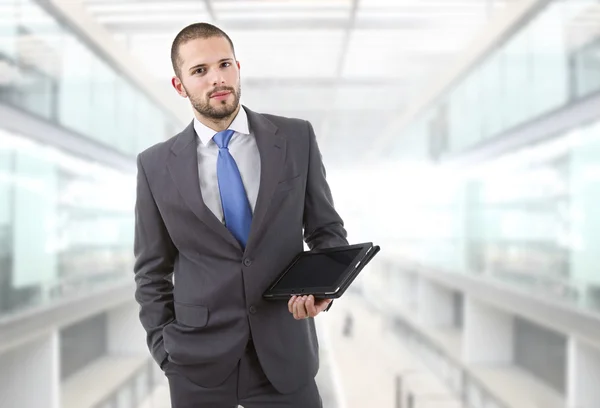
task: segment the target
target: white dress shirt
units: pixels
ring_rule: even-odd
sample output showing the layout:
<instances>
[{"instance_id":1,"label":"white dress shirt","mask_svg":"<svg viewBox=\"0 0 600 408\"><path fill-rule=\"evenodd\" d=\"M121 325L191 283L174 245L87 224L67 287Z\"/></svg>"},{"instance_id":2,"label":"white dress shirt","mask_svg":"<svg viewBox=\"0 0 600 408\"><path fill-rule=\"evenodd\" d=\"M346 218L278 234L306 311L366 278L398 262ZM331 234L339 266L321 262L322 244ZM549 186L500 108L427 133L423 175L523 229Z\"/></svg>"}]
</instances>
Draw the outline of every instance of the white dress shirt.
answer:
<instances>
[{"instance_id":1,"label":"white dress shirt","mask_svg":"<svg viewBox=\"0 0 600 408\"><path fill-rule=\"evenodd\" d=\"M254 135L250 131L246 111L241 107L236 117L228 128L235 131L228 145L229 151L235 160L241 175L242 180L253 214L255 208L260 182L260 156ZM217 176L217 163L219 148L212 138L217 132L203 124L194 117L194 128L198 136L197 143L198 166L200 186L203 200L205 204L215 215L224 224L224 216L221 202Z\"/></svg>"}]
</instances>

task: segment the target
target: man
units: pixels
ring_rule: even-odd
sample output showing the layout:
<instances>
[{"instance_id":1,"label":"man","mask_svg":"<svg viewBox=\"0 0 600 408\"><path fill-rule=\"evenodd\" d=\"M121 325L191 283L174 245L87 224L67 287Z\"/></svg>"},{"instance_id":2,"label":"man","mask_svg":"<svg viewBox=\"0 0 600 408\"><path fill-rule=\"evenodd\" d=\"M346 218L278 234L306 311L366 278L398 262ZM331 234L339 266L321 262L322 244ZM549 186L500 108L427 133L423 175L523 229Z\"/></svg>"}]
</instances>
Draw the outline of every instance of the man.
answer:
<instances>
[{"instance_id":1,"label":"man","mask_svg":"<svg viewBox=\"0 0 600 408\"><path fill-rule=\"evenodd\" d=\"M303 250L303 237L310 249L348 245L342 219L335 211L312 125L306 121L256 113L240 105L240 70L230 38L217 27L203 23L187 26L174 39L171 55L175 75L171 83L181 96L190 100L196 118L181 133L142 152L138 157L138 170L135 239L135 264L136 298L140 305L140 320L147 333L148 347L169 380L173 408L233 408L239 403L246 408L283 407L314 408L322 406L314 378L318 369L318 345L313 318L328 307L330 301L316 300L311 296L295 297L288 302L266 301L260 296L294 256Z\"/></svg>"}]
</instances>

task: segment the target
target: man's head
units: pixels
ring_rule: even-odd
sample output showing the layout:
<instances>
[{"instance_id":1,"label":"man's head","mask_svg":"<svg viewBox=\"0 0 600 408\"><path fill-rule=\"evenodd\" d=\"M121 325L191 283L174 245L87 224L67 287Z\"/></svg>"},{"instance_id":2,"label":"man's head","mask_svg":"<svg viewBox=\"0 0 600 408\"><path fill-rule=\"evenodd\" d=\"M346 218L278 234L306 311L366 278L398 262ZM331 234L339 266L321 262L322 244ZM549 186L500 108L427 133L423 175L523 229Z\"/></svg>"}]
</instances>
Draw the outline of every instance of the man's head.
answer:
<instances>
[{"instance_id":1,"label":"man's head","mask_svg":"<svg viewBox=\"0 0 600 408\"><path fill-rule=\"evenodd\" d=\"M172 84L181 96L189 98L193 107L199 114L211 120L219 120L227 118L237 110L241 95L241 91L239 71L240 65L236 60L233 44L227 34L215 26L205 23L196 23L186 27L178 33L173 42L171 50L171 59L175 75L172 79Z\"/></svg>"}]
</instances>

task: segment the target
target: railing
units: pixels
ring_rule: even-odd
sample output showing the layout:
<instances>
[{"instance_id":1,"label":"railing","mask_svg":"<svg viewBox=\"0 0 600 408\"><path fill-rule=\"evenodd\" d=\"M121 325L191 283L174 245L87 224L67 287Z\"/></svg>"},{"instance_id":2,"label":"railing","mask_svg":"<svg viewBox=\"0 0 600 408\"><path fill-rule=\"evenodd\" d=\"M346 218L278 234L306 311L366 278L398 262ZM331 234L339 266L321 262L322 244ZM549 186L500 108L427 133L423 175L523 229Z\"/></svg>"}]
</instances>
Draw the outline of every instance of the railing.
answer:
<instances>
[{"instance_id":1,"label":"railing","mask_svg":"<svg viewBox=\"0 0 600 408\"><path fill-rule=\"evenodd\" d=\"M68 277L64 277L48 283L41 285L42 301L45 303L53 300L60 299L92 291L96 289L122 282L133 282L133 273L129 273L125 268L121 270L99 270L94 273L75 275Z\"/></svg>"},{"instance_id":2,"label":"railing","mask_svg":"<svg viewBox=\"0 0 600 408\"><path fill-rule=\"evenodd\" d=\"M511 408L502 402L480 381L470 374L469 370L461 363L447 353L433 341L416 330L405 320L401 317L395 315L392 319L394 325L394 329L401 333L409 348L421 357L424 362L431 370L437 376L457 395L465 406L471 408Z\"/></svg>"},{"instance_id":3,"label":"railing","mask_svg":"<svg viewBox=\"0 0 600 408\"><path fill-rule=\"evenodd\" d=\"M511 408L499 399L486 385L471 374L468 368L438 345L428 337L424 335L407 320L397 314L384 311L381 306L373 303L368 296L364 296L363 300L381 312L386 314L391 321L393 330L407 345L430 369L459 399L466 408ZM413 398L413 406L416 407L415 402Z\"/></svg>"},{"instance_id":4,"label":"railing","mask_svg":"<svg viewBox=\"0 0 600 408\"><path fill-rule=\"evenodd\" d=\"M5 292L2 301L0 301L0 318L11 318L12 316L33 308L48 306L60 301L70 298L76 298L86 293L92 293L97 290L122 283L133 283L132 273L129 273L125 270L101 270L94 272L64 277L54 280L46 282L41 282L37 285L32 285L19 290L14 289L0 278L0 293ZM0 257L0 262L4 261Z\"/></svg>"},{"instance_id":5,"label":"railing","mask_svg":"<svg viewBox=\"0 0 600 408\"><path fill-rule=\"evenodd\" d=\"M510 271L490 268L486 270L478 265L463 269L426 264L419 261L410 260L406 254L400 254L395 259L379 260L390 270L396 269L400 266L405 270L412 273L418 274L422 271L432 271L442 273L447 275L472 276L495 283L500 284L524 294L540 297L557 304L576 307L585 313L589 312L595 314L600 314L600 284L588 279L575 278L571 276L561 278L554 274L544 273L544 269L539 268L537 273L531 272L536 269L531 267L529 272L514 269Z\"/></svg>"}]
</instances>

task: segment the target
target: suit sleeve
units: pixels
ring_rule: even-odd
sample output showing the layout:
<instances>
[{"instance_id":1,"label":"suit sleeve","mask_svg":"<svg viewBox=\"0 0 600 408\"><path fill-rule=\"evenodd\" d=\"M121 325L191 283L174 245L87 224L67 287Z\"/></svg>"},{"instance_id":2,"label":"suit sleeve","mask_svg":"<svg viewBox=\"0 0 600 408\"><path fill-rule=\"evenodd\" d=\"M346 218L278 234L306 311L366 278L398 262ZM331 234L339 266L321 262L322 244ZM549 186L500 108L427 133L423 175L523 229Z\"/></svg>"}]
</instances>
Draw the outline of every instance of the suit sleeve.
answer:
<instances>
[{"instance_id":1,"label":"suit sleeve","mask_svg":"<svg viewBox=\"0 0 600 408\"><path fill-rule=\"evenodd\" d=\"M313 128L309 121L307 122L309 138L309 160L307 181L305 197L304 220L304 239L308 246L311 250L339 246L348 245L347 237L347 233L342 219L335 209L331 191L326 178L326 172Z\"/></svg>"},{"instance_id":2,"label":"suit sleeve","mask_svg":"<svg viewBox=\"0 0 600 408\"><path fill-rule=\"evenodd\" d=\"M164 348L162 333L163 327L174 320L173 289L172 278L176 249L170 238L152 194L140 157L139 155L136 163L138 167L135 212L135 224L134 253L135 257L134 270L136 287L135 298L140 306L139 318L147 334L147 342L150 352L155 360L162 368L167 359L167 353Z\"/></svg>"}]
</instances>

